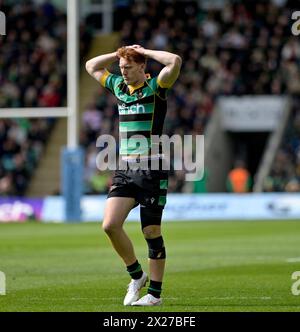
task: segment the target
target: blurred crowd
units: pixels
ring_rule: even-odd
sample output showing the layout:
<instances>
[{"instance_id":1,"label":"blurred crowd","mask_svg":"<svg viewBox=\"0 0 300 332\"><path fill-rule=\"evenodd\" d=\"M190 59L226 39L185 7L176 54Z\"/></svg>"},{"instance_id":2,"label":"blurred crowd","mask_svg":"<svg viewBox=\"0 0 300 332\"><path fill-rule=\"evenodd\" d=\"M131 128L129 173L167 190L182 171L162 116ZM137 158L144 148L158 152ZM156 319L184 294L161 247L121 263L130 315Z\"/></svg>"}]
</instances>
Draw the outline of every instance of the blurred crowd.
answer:
<instances>
[{"instance_id":1,"label":"blurred crowd","mask_svg":"<svg viewBox=\"0 0 300 332\"><path fill-rule=\"evenodd\" d=\"M280 148L275 156L270 173L265 180L263 189L267 192L300 192L300 106L300 98L296 97L293 101L293 105L287 129L282 142Z\"/></svg>"},{"instance_id":2,"label":"blurred crowd","mask_svg":"<svg viewBox=\"0 0 300 332\"><path fill-rule=\"evenodd\" d=\"M224 7L217 9L199 8L199 1L181 1L155 0L149 1L123 0L115 2L114 27L121 35L120 45L139 44L147 48L170 51L179 54L184 61L179 79L169 93L164 133L168 135L202 135L212 113L216 98L221 95L266 94L300 96L300 45L291 33L291 8L297 6L297 1L289 0L255 1L237 1L225 2ZM66 15L52 5L50 1L43 1L39 6L29 1L22 1L10 6L7 1L0 0L1 10L7 14L7 35L0 38L0 108L15 107L49 107L64 106L66 102ZM24 119L0 119L0 195L23 195L46 144L55 122L51 119L28 120ZM111 134L118 138L118 114L115 98L100 88L83 114L80 143L86 150L85 193L106 193L112 179L110 172L98 172L95 161L98 151L95 143L100 134ZM293 118L281 149L277 154L271 174L265 182L265 191L295 191L299 189L299 138L300 117L299 110L296 106L293 111ZM169 192L206 192L207 171L201 182L185 182L185 171L172 170L169 181ZM89 47L91 36L85 25L81 25L80 51L82 59ZM154 77L162 67L158 62L148 61L148 72ZM117 65L113 70L118 71Z\"/></svg>"},{"instance_id":3,"label":"blurred crowd","mask_svg":"<svg viewBox=\"0 0 300 332\"><path fill-rule=\"evenodd\" d=\"M207 123L213 110L216 97L221 95L266 94L277 95L288 94L296 96L300 94L300 43L291 35L290 25L291 9L297 2L288 0L260 1L238 1L226 2L223 8L206 10L199 7L199 1L171 1L155 0L151 1L119 1L120 6L115 13L115 29L121 33L121 45L140 44L146 48L170 51L179 54L184 61L179 79L169 93L168 102L168 110L165 123L164 133L170 135L199 135L203 134ZM86 176L87 192L95 192L100 188L104 192L108 189L110 179L109 174L98 174L93 161L96 154L95 141L99 135L109 133L117 137L117 111L114 98L100 88L98 93L83 115L83 129L81 133L81 141L88 151ZM169 181L169 192L200 192L206 190L206 175L201 183L189 183L185 181L185 170L172 172ZM156 62L148 61L148 71L152 76L157 74L162 67ZM98 178L99 186L95 184Z\"/></svg>"},{"instance_id":4,"label":"blurred crowd","mask_svg":"<svg viewBox=\"0 0 300 332\"><path fill-rule=\"evenodd\" d=\"M50 1L45 1L38 5L30 1L19 1L9 6L9 2L0 0L0 8L6 14L7 22L6 36L0 36L0 108L17 107L57 107L66 105L66 15L55 7ZM27 188L31 177L43 151L55 122L55 119L0 119L0 195L23 195ZM80 45L81 52L86 52L90 39L82 37ZM86 36L86 32L83 25L80 32Z\"/></svg>"}]
</instances>

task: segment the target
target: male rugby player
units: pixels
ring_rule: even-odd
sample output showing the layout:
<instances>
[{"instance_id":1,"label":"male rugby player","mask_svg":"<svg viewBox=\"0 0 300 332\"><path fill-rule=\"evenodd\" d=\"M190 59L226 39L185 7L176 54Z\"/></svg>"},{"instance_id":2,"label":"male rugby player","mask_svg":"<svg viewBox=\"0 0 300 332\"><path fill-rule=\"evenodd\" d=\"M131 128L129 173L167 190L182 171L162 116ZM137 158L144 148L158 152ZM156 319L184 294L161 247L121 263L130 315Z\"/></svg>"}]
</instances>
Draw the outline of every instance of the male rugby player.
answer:
<instances>
[{"instance_id":1,"label":"male rugby player","mask_svg":"<svg viewBox=\"0 0 300 332\"><path fill-rule=\"evenodd\" d=\"M149 306L159 305L163 302L160 298L165 265L166 253L161 230L162 213L165 206L168 182L168 172L162 169L161 164L158 170L135 168L130 167L130 161L145 160L150 163L151 159L157 159L163 163L163 154L160 150L156 155L152 153L151 135L161 135L167 107L167 91L175 82L178 77L181 66L181 59L178 55L163 51L158 51L146 49L138 45L134 45L120 48L115 52L96 57L86 62L86 70L105 88L116 96L118 102L120 142L120 157L129 167L124 170L116 170L108 196L104 213L103 228L110 239L115 250L123 260L132 279L128 287L127 293L124 299L124 305ZM147 295L140 298L139 293L142 287L146 285L148 277L137 260L132 243L123 228L123 224L131 209L140 204L141 227L149 249L149 262L150 282ZM145 71L147 57L157 61L164 65L157 77L151 78ZM121 76L110 73L107 69L115 61L119 62ZM148 144L138 144L133 135L142 135Z\"/></svg>"}]
</instances>

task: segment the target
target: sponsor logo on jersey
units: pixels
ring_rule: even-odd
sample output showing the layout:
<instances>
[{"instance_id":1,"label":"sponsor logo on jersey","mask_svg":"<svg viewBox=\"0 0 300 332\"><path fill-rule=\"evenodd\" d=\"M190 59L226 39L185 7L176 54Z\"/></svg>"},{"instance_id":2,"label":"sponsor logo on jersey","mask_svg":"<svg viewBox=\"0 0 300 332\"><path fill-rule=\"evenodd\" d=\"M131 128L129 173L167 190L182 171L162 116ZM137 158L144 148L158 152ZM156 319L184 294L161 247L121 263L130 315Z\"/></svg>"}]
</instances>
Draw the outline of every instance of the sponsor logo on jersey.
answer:
<instances>
[{"instance_id":1,"label":"sponsor logo on jersey","mask_svg":"<svg viewBox=\"0 0 300 332\"><path fill-rule=\"evenodd\" d=\"M120 114L138 114L145 113L145 109L144 105L139 104L135 104L130 106L127 106L124 104L120 105L118 105L119 113Z\"/></svg>"}]
</instances>

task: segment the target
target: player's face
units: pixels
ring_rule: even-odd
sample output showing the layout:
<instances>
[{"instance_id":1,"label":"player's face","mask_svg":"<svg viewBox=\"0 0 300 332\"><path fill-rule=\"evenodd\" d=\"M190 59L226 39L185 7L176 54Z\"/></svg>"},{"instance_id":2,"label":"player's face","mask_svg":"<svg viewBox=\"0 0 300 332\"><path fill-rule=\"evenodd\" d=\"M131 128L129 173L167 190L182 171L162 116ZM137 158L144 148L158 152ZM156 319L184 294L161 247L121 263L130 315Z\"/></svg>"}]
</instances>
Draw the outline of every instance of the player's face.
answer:
<instances>
[{"instance_id":1,"label":"player's face","mask_svg":"<svg viewBox=\"0 0 300 332\"><path fill-rule=\"evenodd\" d=\"M140 81L141 77L143 77L144 73L144 64L140 64L133 61L128 61L127 59L121 58L119 62L119 64L120 70L126 84L129 85L134 85Z\"/></svg>"}]
</instances>

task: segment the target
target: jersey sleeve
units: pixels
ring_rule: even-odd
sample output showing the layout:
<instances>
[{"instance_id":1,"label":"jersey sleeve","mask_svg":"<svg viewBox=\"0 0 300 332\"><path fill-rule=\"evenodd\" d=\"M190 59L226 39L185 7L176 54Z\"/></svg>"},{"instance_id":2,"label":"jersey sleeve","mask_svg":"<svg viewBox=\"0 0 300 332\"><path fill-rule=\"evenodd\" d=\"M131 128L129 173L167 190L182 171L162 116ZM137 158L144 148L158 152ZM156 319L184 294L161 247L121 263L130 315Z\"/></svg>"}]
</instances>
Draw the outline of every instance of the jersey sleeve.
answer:
<instances>
[{"instance_id":1,"label":"jersey sleeve","mask_svg":"<svg viewBox=\"0 0 300 332\"><path fill-rule=\"evenodd\" d=\"M104 74L104 76L103 74L100 80L100 83L101 85L112 93L114 94L116 85L117 85L119 80L120 80L120 76L113 74L106 70Z\"/></svg>"},{"instance_id":2,"label":"jersey sleeve","mask_svg":"<svg viewBox=\"0 0 300 332\"><path fill-rule=\"evenodd\" d=\"M152 88L155 92L156 95L162 99L166 99L167 97L167 93L169 89L170 88L162 87L160 84L158 77L153 77L155 78L151 79L150 84Z\"/></svg>"}]
</instances>

